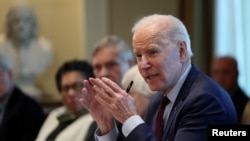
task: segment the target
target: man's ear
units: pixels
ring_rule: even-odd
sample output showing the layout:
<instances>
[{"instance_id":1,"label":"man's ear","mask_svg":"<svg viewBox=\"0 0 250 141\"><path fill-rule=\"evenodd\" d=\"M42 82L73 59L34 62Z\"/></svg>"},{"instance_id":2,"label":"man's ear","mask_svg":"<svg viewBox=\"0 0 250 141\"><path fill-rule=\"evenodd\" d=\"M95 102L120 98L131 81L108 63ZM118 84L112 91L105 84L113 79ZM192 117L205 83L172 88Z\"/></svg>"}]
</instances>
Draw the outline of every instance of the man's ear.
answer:
<instances>
[{"instance_id":1,"label":"man's ear","mask_svg":"<svg viewBox=\"0 0 250 141\"><path fill-rule=\"evenodd\" d=\"M180 59L181 63L185 62L187 58L187 46L185 41L178 41L177 46L178 44Z\"/></svg>"}]
</instances>

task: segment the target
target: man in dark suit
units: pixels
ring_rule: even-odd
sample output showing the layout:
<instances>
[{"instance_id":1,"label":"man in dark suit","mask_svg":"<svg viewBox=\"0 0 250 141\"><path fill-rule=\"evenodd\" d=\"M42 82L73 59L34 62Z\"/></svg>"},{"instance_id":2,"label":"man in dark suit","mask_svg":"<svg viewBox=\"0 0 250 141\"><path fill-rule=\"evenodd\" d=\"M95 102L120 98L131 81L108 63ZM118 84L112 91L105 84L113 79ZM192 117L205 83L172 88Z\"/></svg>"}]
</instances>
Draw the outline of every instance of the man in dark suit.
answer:
<instances>
[{"instance_id":1,"label":"man in dark suit","mask_svg":"<svg viewBox=\"0 0 250 141\"><path fill-rule=\"evenodd\" d=\"M7 60L0 54L0 141L34 141L37 134L45 118L45 115L43 111L41 106L33 99L29 97L13 84L12 76L13 76L12 72L11 67Z\"/></svg>"},{"instance_id":2,"label":"man in dark suit","mask_svg":"<svg viewBox=\"0 0 250 141\"><path fill-rule=\"evenodd\" d=\"M108 78L95 78L89 79L90 83L86 80L84 82L85 87L83 90L83 103L94 117L103 117L97 121L98 129L96 133L96 137L99 141L121 139L119 140L148 141L208 141L208 125L215 125L220 124L224 125L233 124L237 124L238 120L234 106L227 92L210 78L203 73L191 63L192 52L188 33L182 22L174 16L154 14L143 18L135 24L132 30L133 34L133 50L136 56L139 70L144 79L152 91L159 91L159 94L155 94L152 99L148 109L145 121L139 117L134 100L131 96ZM114 121L109 117L111 116L122 124L121 130L118 130ZM102 105L102 110L95 108L97 104ZM120 134L125 138L118 138Z\"/></svg>"},{"instance_id":3,"label":"man in dark suit","mask_svg":"<svg viewBox=\"0 0 250 141\"><path fill-rule=\"evenodd\" d=\"M222 57L218 57L213 60L211 66L211 77L223 87L230 95L235 106L239 121L241 123L243 113L249 99L247 95L240 86L238 82L239 75L238 64L235 58L234 58L230 56L220 56Z\"/></svg>"}]
</instances>

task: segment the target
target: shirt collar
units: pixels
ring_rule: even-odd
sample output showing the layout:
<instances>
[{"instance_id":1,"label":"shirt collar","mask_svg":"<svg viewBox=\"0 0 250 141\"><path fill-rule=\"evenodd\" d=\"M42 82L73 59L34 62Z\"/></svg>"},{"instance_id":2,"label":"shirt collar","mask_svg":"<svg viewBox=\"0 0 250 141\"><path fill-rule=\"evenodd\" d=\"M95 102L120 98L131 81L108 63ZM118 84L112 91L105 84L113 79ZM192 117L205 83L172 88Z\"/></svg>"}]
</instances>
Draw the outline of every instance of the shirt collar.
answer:
<instances>
[{"instance_id":1,"label":"shirt collar","mask_svg":"<svg viewBox=\"0 0 250 141\"><path fill-rule=\"evenodd\" d=\"M191 68L191 64L189 64L186 69L177 82L173 88L167 95L168 99L172 102L173 102L175 101L182 86L187 77L189 72L190 72Z\"/></svg>"}]
</instances>

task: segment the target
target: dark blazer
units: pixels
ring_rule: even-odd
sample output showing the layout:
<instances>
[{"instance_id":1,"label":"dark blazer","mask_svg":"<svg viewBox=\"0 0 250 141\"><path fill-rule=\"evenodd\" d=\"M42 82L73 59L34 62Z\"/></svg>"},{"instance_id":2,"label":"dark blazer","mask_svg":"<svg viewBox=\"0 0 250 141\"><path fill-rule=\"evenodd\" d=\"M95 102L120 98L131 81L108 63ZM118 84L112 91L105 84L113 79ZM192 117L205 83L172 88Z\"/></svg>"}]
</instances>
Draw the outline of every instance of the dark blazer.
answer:
<instances>
[{"instance_id":1,"label":"dark blazer","mask_svg":"<svg viewBox=\"0 0 250 141\"><path fill-rule=\"evenodd\" d=\"M15 87L7 104L6 107L4 116L2 120L2 123L0 127L0 141L34 141L40 128L42 124L45 119L45 115L40 105L33 99L29 97L22 92L17 88Z\"/></svg>"},{"instance_id":2,"label":"dark blazer","mask_svg":"<svg viewBox=\"0 0 250 141\"><path fill-rule=\"evenodd\" d=\"M162 141L206 141L208 138L208 125L229 124L237 124L238 122L237 115L233 104L229 94L210 78L201 72L194 66L192 65L191 71L189 73L173 105L173 107L169 116L167 124L164 128L163 138ZM126 140L145 141L157 141L153 131L154 127L155 118L157 111L162 96L161 94L157 94L152 97L147 114L145 123L138 126L129 134Z\"/></svg>"},{"instance_id":3,"label":"dark blazer","mask_svg":"<svg viewBox=\"0 0 250 141\"><path fill-rule=\"evenodd\" d=\"M240 87L238 85L237 89L236 89L230 94L236 110L238 117L239 121L241 121L243 113L249 99L248 97Z\"/></svg>"},{"instance_id":4,"label":"dark blazer","mask_svg":"<svg viewBox=\"0 0 250 141\"><path fill-rule=\"evenodd\" d=\"M87 133L85 138L84 141L95 141L95 136L94 138L95 131L97 127L97 124L94 120L89 127L88 133Z\"/></svg>"}]
</instances>

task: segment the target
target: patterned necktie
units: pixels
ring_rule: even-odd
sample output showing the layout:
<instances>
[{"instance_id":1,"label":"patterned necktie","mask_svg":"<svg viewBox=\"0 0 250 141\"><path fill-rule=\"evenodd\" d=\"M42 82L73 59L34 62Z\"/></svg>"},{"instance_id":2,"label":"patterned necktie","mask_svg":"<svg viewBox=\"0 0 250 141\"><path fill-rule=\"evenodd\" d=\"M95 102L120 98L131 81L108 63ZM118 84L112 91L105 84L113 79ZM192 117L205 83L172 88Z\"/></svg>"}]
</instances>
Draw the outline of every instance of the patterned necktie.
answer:
<instances>
[{"instance_id":1,"label":"patterned necktie","mask_svg":"<svg viewBox=\"0 0 250 141\"><path fill-rule=\"evenodd\" d=\"M164 111L166 106L170 101L165 95L161 102L157 115L155 127L155 131L156 135L157 136L159 141L163 140L162 139L163 132L164 126L164 122L163 117Z\"/></svg>"}]
</instances>

